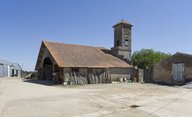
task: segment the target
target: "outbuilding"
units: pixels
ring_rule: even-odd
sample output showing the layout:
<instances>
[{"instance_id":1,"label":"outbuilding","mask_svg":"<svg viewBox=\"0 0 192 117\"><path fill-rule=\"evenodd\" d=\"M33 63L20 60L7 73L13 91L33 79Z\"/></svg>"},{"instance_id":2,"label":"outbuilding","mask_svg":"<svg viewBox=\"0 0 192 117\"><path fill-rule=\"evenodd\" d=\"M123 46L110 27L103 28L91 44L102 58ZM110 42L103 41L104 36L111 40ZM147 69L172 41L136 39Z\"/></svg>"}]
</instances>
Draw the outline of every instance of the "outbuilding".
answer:
<instances>
[{"instance_id":1,"label":"outbuilding","mask_svg":"<svg viewBox=\"0 0 192 117\"><path fill-rule=\"evenodd\" d=\"M16 63L12 63L6 60L0 60L0 77L21 77L21 73L22 69L20 65Z\"/></svg>"},{"instance_id":2,"label":"outbuilding","mask_svg":"<svg viewBox=\"0 0 192 117\"><path fill-rule=\"evenodd\" d=\"M153 65L152 70L152 78L153 82L158 83L162 83L172 85L182 85L186 83L187 82L192 81L192 55L188 54L180 53L179 52L166 59L161 61L160 62Z\"/></svg>"}]
</instances>

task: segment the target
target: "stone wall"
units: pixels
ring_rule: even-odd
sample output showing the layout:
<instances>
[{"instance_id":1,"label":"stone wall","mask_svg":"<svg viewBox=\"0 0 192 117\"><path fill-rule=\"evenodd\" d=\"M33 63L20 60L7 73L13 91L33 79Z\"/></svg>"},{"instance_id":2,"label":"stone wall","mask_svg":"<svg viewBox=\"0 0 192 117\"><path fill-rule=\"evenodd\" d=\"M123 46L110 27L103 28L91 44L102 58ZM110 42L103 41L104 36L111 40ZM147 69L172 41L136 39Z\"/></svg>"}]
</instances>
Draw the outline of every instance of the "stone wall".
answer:
<instances>
[{"instance_id":1,"label":"stone wall","mask_svg":"<svg viewBox=\"0 0 192 117\"><path fill-rule=\"evenodd\" d=\"M137 82L138 80L138 70L136 70L132 68L111 68L109 69L109 73L111 76L111 80L114 81L118 81L120 77L121 78L127 78L131 80L135 80L135 78ZM94 74L99 74L108 69L99 68L101 69L97 68L79 68L79 74L84 74L82 75L87 76L90 72ZM72 68L64 68L64 81L68 82L70 77L70 73L72 73Z\"/></svg>"},{"instance_id":2,"label":"stone wall","mask_svg":"<svg viewBox=\"0 0 192 117\"><path fill-rule=\"evenodd\" d=\"M171 57L160 62L153 65L152 81L156 83L160 83L171 84L171 85L175 84L173 80L172 71L172 64L180 63L184 63L184 69L183 78L181 82L182 84L187 82L192 81L192 57L187 55L180 54L176 54Z\"/></svg>"},{"instance_id":3,"label":"stone wall","mask_svg":"<svg viewBox=\"0 0 192 117\"><path fill-rule=\"evenodd\" d=\"M184 69L184 76L185 82L187 82L192 81L192 63L186 63Z\"/></svg>"},{"instance_id":4,"label":"stone wall","mask_svg":"<svg viewBox=\"0 0 192 117\"><path fill-rule=\"evenodd\" d=\"M138 80L138 70L131 68L110 68L110 72L112 80L113 81L118 81L120 77L121 78L126 78L132 80L136 79L137 78Z\"/></svg>"},{"instance_id":5,"label":"stone wall","mask_svg":"<svg viewBox=\"0 0 192 117\"><path fill-rule=\"evenodd\" d=\"M163 66L160 64L156 64L153 66L152 81L152 82L159 83L172 84L172 72L171 74L172 70L170 64L170 63L166 65L168 66Z\"/></svg>"}]
</instances>

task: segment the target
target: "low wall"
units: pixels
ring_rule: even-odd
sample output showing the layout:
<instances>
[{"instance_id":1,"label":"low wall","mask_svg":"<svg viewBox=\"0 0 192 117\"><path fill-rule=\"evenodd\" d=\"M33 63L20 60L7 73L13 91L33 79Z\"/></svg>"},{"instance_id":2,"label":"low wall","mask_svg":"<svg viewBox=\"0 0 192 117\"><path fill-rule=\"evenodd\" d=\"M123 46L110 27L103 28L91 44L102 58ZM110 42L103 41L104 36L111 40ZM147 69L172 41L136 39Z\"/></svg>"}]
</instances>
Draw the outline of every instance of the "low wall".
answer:
<instances>
[{"instance_id":1,"label":"low wall","mask_svg":"<svg viewBox=\"0 0 192 117\"><path fill-rule=\"evenodd\" d=\"M114 81L118 81L120 77L121 78L127 78L129 79L138 81L138 70L131 68L111 68L109 69L109 73L111 76L111 80ZM105 69L89 68L79 68L79 74L84 74L82 75L87 76L89 72L93 72L91 73L96 74L102 73ZM64 78L65 80L63 81L69 81L70 75L71 71L72 73L72 68L64 68L64 75L65 73Z\"/></svg>"},{"instance_id":2,"label":"low wall","mask_svg":"<svg viewBox=\"0 0 192 117\"><path fill-rule=\"evenodd\" d=\"M131 68L110 68L110 70L109 70L111 75L112 81L118 81L120 77L121 78L127 78L131 80L137 79L135 80L138 81L138 70Z\"/></svg>"}]
</instances>

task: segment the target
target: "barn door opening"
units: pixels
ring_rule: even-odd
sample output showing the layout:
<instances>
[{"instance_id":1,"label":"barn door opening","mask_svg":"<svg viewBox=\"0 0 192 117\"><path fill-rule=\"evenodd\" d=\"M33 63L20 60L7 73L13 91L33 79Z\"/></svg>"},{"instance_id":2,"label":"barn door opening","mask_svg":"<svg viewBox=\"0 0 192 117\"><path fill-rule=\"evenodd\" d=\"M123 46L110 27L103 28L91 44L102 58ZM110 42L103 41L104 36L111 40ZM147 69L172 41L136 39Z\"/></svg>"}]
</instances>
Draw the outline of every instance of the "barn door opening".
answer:
<instances>
[{"instance_id":1,"label":"barn door opening","mask_svg":"<svg viewBox=\"0 0 192 117\"><path fill-rule=\"evenodd\" d=\"M42 79L45 80L52 80L52 73L53 71L52 66L52 62L50 58L45 58L43 64L43 75Z\"/></svg>"},{"instance_id":2,"label":"barn door opening","mask_svg":"<svg viewBox=\"0 0 192 117\"><path fill-rule=\"evenodd\" d=\"M13 78L15 74L14 73L14 69L12 69L12 76Z\"/></svg>"},{"instance_id":3,"label":"barn door opening","mask_svg":"<svg viewBox=\"0 0 192 117\"><path fill-rule=\"evenodd\" d=\"M18 77L18 70L16 70L16 77Z\"/></svg>"},{"instance_id":4,"label":"barn door opening","mask_svg":"<svg viewBox=\"0 0 192 117\"><path fill-rule=\"evenodd\" d=\"M183 80L184 72L184 63L175 63L177 64L172 64L172 70L173 80L173 84L175 84L179 85L183 84L184 78Z\"/></svg>"},{"instance_id":5,"label":"barn door opening","mask_svg":"<svg viewBox=\"0 0 192 117\"><path fill-rule=\"evenodd\" d=\"M3 64L0 64L0 77L3 77L4 75L4 68Z\"/></svg>"}]
</instances>

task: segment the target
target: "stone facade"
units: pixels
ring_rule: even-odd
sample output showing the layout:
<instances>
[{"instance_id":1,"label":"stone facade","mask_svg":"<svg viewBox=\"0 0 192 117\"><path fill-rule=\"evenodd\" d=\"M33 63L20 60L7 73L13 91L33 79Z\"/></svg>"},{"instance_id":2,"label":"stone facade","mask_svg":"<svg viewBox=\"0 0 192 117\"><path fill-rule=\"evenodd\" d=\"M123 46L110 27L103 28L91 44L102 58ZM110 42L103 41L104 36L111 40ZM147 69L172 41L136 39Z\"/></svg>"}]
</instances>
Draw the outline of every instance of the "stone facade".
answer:
<instances>
[{"instance_id":1,"label":"stone facade","mask_svg":"<svg viewBox=\"0 0 192 117\"><path fill-rule=\"evenodd\" d=\"M151 76L152 78L152 82L158 83L162 83L172 85L181 85L186 83L190 81L192 81L192 55L185 54L181 53L177 53L175 54L169 58L161 61L161 62L154 64L152 68L151 66L152 70ZM183 64L184 66L182 71L182 75L180 79L175 79L173 73L173 65L176 64ZM179 75L180 73L178 72L177 74Z\"/></svg>"},{"instance_id":2,"label":"stone facade","mask_svg":"<svg viewBox=\"0 0 192 117\"><path fill-rule=\"evenodd\" d=\"M58 83L66 82L72 84L78 80L78 84L82 82L90 84L99 83L111 83L111 81L118 80L121 78L126 78L132 80L137 76L135 69L128 63L131 61L131 29L132 25L128 23L124 20L114 26L114 47L110 50L96 47L92 47L79 45L66 44L54 42L43 41L40 50L36 66L36 70L38 70L39 75L39 79L48 80L52 80Z\"/></svg>"},{"instance_id":3,"label":"stone facade","mask_svg":"<svg viewBox=\"0 0 192 117\"><path fill-rule=\"evenodd\" d=\"M113 51L114 55L115 54L126 60L128 60L130 63L131 59L131 51L132 53L131 44L131 31L132 25L128 23L124 20L121 21L121 22L113 26L114 30L114 47L110 49Z\"/></svg>"},{"instance_id":4,"label":"stone facade","mask_svg":"<svg viewBox=\"0 0 192 117\"><path fill-rule=\"evenodd\" d=\"M133 68L97 68L86 68L72 67L68 67L62 68L64 67L58 67L57 63L55 61L48 50L45 48L41 63L41 68L38 70L39 74L39 79L44 80L52 80L56 82L54 83L70 82L71 74L75 72L82 75L82 76L89 77L90 72L91 73L97 76L98 76L106 71L108 71L108 72L110 76L111 81L117 81L121 78L126 78L132 80L136 77L138 77L136 72L135 74L135 69Z\"/></svg>"}]
</instances>

